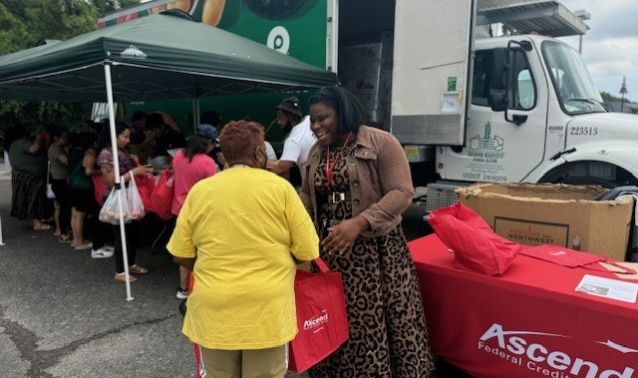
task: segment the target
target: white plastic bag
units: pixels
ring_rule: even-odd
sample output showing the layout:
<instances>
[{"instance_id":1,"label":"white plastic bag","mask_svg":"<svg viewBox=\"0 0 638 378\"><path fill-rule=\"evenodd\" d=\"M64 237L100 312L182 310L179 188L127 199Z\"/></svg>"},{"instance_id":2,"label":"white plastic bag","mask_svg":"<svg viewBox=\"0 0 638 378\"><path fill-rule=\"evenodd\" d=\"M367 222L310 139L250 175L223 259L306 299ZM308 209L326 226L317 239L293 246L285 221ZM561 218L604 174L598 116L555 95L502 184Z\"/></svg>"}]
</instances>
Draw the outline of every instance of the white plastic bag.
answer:
<instances>
[{"instance_id":1,"label":"white plastic bag","mask_svg":"<svg viewBox=\"0 0 638 378\"><path fill-rule=\"evenodd\" d=\"M119 224L119 214L118 197L117 190L113 188L106 199L99 214L99 220L102 222L115 225ZM124 216L124 221L129 223L130 219L129 220L128 202L126 196L127 192L123 189L121 194L122 198L122 209Z\"/></svg>"},{"instance_id":2,"label":"white plastic bag","mask_svg":"<svg viewBox=\"0 0 638 378\"><path fill-rule=\"evenodd\" d=\"M54 199L56 198L54 193L52 189L52 185L49 180L50 178L50 168L51 164L49 161L47 167L46 186L46 195L48 199Z\"/></svg>"},{"instance_id":3,"label":"white plastic bag","mask_svg":"<svg viewBox=\"0 0 638 378\"><path fill-rule=\"evenodd\" d=\"M52 189L52 184L47 184L46 187L46 195L48 199L54 199L56 198L54 193Z\"/></svg>"},{"instance_id":4,"label":"white plastic bag","mask_svg":"<svg viewBox=\"0 0 638 378\"><path fill-rule=\"evenodd\" d=\"M143 202L140 195L136 184L134 175L130 171L130 177L129 184L125 191L128 205L129 219L134 220L138 220L144 217L145 213Z\"/></svg>"}]
</instances>

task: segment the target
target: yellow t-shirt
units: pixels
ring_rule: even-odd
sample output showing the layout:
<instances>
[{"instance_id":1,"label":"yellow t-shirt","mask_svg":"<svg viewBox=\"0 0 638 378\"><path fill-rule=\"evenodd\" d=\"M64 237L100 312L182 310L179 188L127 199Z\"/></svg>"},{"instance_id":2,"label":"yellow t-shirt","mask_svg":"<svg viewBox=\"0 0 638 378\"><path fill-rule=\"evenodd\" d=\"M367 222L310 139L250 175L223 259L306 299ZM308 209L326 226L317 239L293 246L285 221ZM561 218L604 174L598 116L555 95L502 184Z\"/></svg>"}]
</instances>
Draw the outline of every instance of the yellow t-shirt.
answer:
<instances>
[{"instance_id":1,"label":"yellow t-shirt","mask_svg":"<svg viewBox=\"0 0 638 378\"><path fill-rule=\"evenodd\" d=\"M295 190L287 181L268 171L246 167L234 167L197 183L191 190L178 217L176 227L167 248L173 256L197 259L194 266L195 285L193 293L189 296L183 332L191 341L209 349L262 349L282 345L294 338L297 332L295 303L293 287L296 267L292 254L299 260L307 261L318 257L319 240L311 220Z\"/></svg>"}]
</instances>

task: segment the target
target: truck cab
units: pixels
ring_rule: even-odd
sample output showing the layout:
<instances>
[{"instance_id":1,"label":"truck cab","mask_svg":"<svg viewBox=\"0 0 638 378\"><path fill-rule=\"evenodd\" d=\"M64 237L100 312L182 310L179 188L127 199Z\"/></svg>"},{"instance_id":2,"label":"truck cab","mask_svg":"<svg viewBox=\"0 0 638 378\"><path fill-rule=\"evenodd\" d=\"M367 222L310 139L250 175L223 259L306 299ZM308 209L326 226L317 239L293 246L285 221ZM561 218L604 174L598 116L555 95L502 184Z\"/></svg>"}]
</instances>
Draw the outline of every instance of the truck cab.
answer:
<instances>
[{"instance_id":1,"label":"truck cab","mask_svg":"<svg viewBox=\"0 0 638 378\"><path fill-rule=\"evenodd\" d=\"M475 41L470 98L465 143L461 148L449 147L436 149L437 171L443 179L465 181L504 181L558 182L612 186L634 184L638 175L634 163L638 157L633 147L638 139L638 116L608 113L577 51L564 43L555 39L533 35L519 35Z\"/></svg>"},{"instance_id":2,"label":"truck cab","mask_svg":"<svg viewBox=\"0 0 638 378\"><path fill-rule=\"evenodd\" d=\"M631 165L621 163L619 159L611 159L620 147L620 135L629 136L638 130L638 117L609 114L578 53L573 48L555 39L533 35L521 35L478 40L475 44L471 92L465 144L462 148L447 147L437 149L437 172L444 178L452 180L489 181L538 181L615 184L620 185L635 181L636 172L631 172Z\"/></svg>"}]
</instances>

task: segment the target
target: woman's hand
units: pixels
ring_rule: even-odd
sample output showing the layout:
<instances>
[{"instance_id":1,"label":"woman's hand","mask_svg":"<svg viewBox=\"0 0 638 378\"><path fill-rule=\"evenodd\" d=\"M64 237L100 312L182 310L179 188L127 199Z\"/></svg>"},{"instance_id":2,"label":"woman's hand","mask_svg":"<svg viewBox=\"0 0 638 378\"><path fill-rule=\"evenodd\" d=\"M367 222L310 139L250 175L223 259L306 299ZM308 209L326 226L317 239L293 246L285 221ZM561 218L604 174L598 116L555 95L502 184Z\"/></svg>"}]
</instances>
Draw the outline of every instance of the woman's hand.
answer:
<instances>
[{"instance_id":1,"label":"woman's hand","mask_svg":"<svg viewBox=\"0 0 638 378\"><path fill-rule=\"evenodd\" d=\"M133 162L135 166L139 166L141 165L140 160L138 156L134 154L131 154L129 157L132 162Z\"/></svg>"},{"instance_id":2,"label":"woman's hand","mask_svg":"<svg viewBox=\"0 0 638 378\"><path fill-rule=\"evenodd\" d=\"M353 245L360 233L369 227L369 225L366 219L358 215L357 217L345 220L335 226L328 228L329 233L327 237L322 240L321 245L324 250L328 253L345 254Z\"/></svg>"},{"instance_id":3,"label":"woman's hand","mask_svg":"<svg viewBox=\"0 0 638 378\"><path fill-rule=\"evenodd\" d=\"M134 176L138 176L149 175L153 173L153 170L151 166L149 165L144 165L142 166L138 166L133 169L132 172Z\"/></svg>"}]
</instances>

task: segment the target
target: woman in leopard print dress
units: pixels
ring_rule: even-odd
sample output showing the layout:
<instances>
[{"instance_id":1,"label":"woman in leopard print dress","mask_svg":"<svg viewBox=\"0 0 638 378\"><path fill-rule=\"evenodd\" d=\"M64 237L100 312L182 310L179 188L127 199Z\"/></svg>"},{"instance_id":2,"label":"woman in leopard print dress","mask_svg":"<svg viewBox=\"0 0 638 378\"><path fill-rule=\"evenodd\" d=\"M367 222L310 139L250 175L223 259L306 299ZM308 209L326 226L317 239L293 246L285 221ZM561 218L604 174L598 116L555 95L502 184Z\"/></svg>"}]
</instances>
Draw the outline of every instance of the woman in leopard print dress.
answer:
<instances>
[{"instance_id":1,"label":"woman in leopard print dress","mask_svg":"<svg viewBox=\"0 0 638 378\"><path fill-rule=\"evenodd\" d=\"M413 189L407 160L398 141L389 133L362 125L363 115L360 105L351 93L340 87L322 89L310 101L311 128L319 140L309 154L301 195L314 220L322 242L320 255L332 270L340 272L343 276L351 338L337 351L309 371L310 378L350 378L363 377L420 378L428 376L433 367L416 273L400 223L401 214L410 203Z\"/></svg>"}]
</instances>

